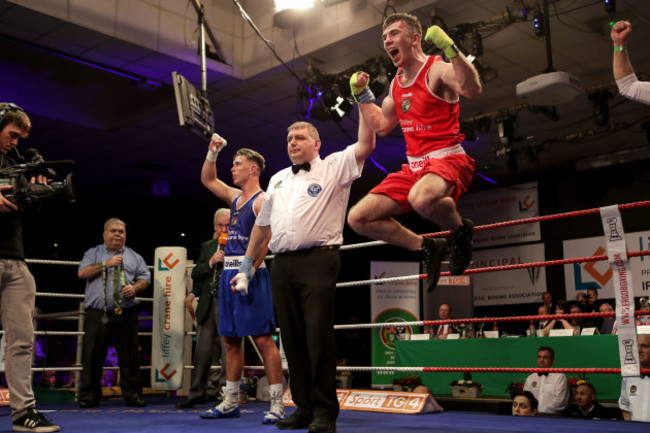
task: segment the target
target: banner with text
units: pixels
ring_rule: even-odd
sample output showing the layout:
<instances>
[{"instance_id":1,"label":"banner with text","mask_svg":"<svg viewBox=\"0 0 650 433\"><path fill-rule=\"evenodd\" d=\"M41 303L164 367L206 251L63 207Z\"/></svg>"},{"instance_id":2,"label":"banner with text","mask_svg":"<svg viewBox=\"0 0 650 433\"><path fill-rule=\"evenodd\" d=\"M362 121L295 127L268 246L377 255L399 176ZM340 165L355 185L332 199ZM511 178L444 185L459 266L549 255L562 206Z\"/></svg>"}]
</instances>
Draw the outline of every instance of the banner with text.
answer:
<instances>
[{"instance_id":1,"label":"banner with text","mask_svg":"<svg viewBox=\"0 0 650 433\"><path fill-rule=\"evenodd\" d=\"M547 290L546 277L546 269L542 267L474 274L474 306L484 306L541 302L541 294ZM473 267L480 268L544 261L545 255L543 243L495 249L473 251Z\"/></svg>"},{"instance_id":2,"label":"banner with text","mask_svg":"<svg viewBox=\"0 0 650 433\"><path fill-rule=\"evenodd\" d=\"M182 386L183 362L184 319L186 288L186 271L187 253L184 247L160 247L155 249L153 288L153 316L151 368L151 388L162 390L177 390Z\"/></svg>"},{"instance_id":3,"label":"banner with text","mask_svg":"<svg viewBox=\"0 0 650 433\"><path fill-rule=\"evenodd\" d=\"M409 326L400 325L400 323L418 320L420 309L420 280L412 280L371 284L371 315L374 323L394 322L395 326L372 329L372 366L393 366L395 362L395 339L409 339L411 334L421 332L420 328L413 329ZM371 262L370 267L372 279L396 277L419 274L419 262ZM392 387L393 371L382 372L372 372L372 386L377 388Z\"/></svg>"},{"instance_id":4,"label":"banner with text","mask_svg":"<svg viewBox=\"0 0 650 433\"><path fill-rule=\"evenodd\" d=\"M615 298L613 272L608 260L593 262L564 265L566 299L574 301L577 292L585 292L590 288L597 289L599 299L610 299ZM565 258L595 256L607 254L607 244L604 236L586 238L563 241L563 253ZM642 256L629 258L632 280L634 284L635 297L650 297L650 257ZM650 231L624 233L625 242L630 251L638 251L650 249Z\"/></svg>"},{"instance_id":5,"label":"banner with text","mask_svg":"<svg viewBox=\"0 0 650 433\"><path fill-rule=\"evenodd\" d=\"M458 204L461 215L472 220L475 225L481 225L528 218L539 216L539 205L537 181L504 188L498 188L464 195ZM474 232L473 248L478 248L508 244L538 241L541 240L540 223L533 223L501 228L485 230Z\"/></svg>"}]
</instances>

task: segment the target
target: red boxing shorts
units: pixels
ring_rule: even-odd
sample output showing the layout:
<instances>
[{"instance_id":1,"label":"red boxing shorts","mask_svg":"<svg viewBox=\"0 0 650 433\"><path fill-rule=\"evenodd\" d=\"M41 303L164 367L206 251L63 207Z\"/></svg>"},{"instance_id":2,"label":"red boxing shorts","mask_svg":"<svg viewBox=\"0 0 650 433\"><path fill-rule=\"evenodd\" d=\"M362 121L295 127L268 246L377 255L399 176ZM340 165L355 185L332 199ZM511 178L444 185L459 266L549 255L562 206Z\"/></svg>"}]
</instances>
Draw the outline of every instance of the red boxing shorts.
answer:
<instances>
[{"instance_id":1,"label":"red boxing shorts","mask_svg":"<svg viewBox=\"0 0 650 433\"><path fill-rule=\"evenodd\" d=\"M403 208L403 212L413 210L408 201L408 196L412 186L422 178L425 174L430 173L436 174L454 185L453 200L457 201L468 189L474 173L475 165L475 161L470 157L465 154L453 154L442 158L430 159L424 167L417 171L413 171L408 164L403 164L401 170L395 173L391 173L378 185L369 192L371 194L382 194L394 200Z\"/></svg>"}]
</instances>

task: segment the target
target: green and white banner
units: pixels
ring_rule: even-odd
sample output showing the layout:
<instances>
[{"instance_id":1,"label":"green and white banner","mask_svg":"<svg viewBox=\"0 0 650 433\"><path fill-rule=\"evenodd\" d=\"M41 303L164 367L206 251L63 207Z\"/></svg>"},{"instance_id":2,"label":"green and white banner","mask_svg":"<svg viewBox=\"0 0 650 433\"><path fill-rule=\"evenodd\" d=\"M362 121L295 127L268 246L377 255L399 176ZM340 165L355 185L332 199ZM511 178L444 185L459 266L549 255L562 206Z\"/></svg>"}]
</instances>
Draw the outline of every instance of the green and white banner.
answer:
<instances>
[{"instance_id":1,"label":"green and white banner","mask_svg":"<svg viewBox=\"0 0 650 433\"><path fill-rule=\"evenodd\" d=\"M410 339L410 335L414 333L420 334L422 329L401 325L401 323L419 320L420 310L420 280L411 280L371 284L371 315L373 323L394 323L394 326L372 329L372 365L384 367L395 365L395 340L400 339ZM419 262L371 262L371 275L373 279L406 276L419 274ZM387 388L392 387L394 372L382 372L372 372L372 388Z\"/></svg>"}]
</instances>

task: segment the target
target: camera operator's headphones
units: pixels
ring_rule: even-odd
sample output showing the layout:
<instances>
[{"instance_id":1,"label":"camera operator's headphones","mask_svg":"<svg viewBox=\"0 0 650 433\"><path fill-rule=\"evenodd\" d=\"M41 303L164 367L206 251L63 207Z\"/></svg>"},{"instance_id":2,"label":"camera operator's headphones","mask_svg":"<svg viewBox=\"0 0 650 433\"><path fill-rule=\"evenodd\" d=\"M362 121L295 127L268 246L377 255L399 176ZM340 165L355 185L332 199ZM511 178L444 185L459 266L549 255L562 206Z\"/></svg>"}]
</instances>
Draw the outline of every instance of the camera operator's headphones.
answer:
<instances>
[{"instance_id":1,"label":"camera operator's headphones","mask_svg":"<svg viewBox=\"0 0 650 433\"><path fill-rule=\"evenodd\" d=\"M24 111L22 108L13 103L7 103L5 107L1 110L0 111L0 122L1 122L3 118L8 112L13 111Z\"/></svg>"}]
</instances>

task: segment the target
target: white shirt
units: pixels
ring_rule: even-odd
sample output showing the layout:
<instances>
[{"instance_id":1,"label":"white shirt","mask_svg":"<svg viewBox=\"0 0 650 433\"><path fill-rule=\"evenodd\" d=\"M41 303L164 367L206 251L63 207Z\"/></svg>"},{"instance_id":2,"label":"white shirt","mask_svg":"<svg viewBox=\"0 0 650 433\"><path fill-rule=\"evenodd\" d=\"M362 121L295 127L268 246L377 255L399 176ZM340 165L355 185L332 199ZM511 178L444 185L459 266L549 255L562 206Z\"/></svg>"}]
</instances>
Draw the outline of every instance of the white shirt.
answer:
<instances>
[{"instance_id":1,"label":"white shirt","mask_svg":"<svg viewBox=\"0 0 650 433\"><path fill-rule=\"evenodd\" d=\"M331 154L323 160L318 156L311 162L311 168L309 172L302 170L294 174L290 167L275 174L270 180L260 213L256 221L257 226L271 226L272 236L268 248L276 254L284 252L306 249L317 246L340 245L344 242L342 234L351 185L354 180L360 177L363 164L357 165L355 154L355 145L351 145L342 151Z\"/></svg>"},{"instance_id":2,"label":"white shirt","mask_svg":"<svg viewBox=\"0 0 650 433\"><path fill-rule=\"evenodd\" d=\"M548 376L541 376L537 373L532 373L526 380L524 386L524 390L529 391L538 399L538 411L541 413L550 413L557 414L563 411L568 406L569 396L568 382L565 375L561 373L549 373Z\"/></svg>"},{"instance_id":3,"label":"white shirt","mask_svg":"<svg viewBox=\"0 0 650 433\"><path fill-rule=\"evenodd\" d=\"M619 400L619 405L620 409L630 412L631 420L636 421L641 421L650 422L650 377L646 376L642 378L638 377L624 377L622 381L621 390L621 394Z\"/></svg>"},{"instance_id":4,"label":"white shirt","mask_svg":"<svg viewBox=\"0 0 650 433\"><path fill-rule=\"evenodd\" d=\"M634 73L633 73L616 81L620 94L632 100L646 104L650 104L650 82L640 82Z\"/></svg>"}]
</instances>

